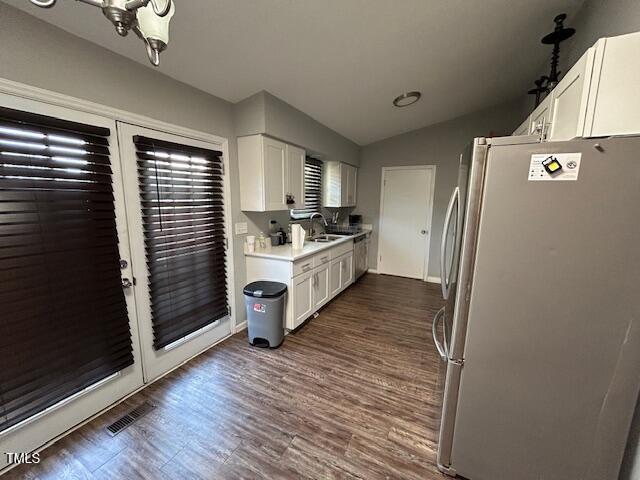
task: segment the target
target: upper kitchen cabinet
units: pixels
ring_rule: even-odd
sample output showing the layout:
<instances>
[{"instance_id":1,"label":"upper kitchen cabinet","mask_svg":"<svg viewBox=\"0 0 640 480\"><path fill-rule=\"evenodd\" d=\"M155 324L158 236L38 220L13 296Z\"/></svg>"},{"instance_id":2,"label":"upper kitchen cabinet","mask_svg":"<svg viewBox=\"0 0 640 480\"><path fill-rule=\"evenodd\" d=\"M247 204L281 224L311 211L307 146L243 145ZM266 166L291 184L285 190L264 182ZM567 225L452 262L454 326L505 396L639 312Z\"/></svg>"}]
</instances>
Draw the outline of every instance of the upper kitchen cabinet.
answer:
<instances>
[{"instance_id":1,"label":"upper kitchen cabinet","mask_svg":"<svg viewBox=\"0 0 640 480\"><path fill-rule=\"evenodd\" d=\"M616 37L599 39L593 47L589 48L544 100L513 134L523 134L525 124L529 124L528 133L533 134L542 134L547 140L560 141L581 138L636 134L640 134L640 97L637 93L637 87L640 83L640 68L637 62L631 61L640 49L640 32Z\"/></svg>"},{"instance_id":2,"label":"upper kitchen cabinet","mask_svg":"<svg viewBox=\"0 0 640 480\"><path fill-rule=\"evenodd\" d=\"M345 163L334 161L329 162L325 162L324 187L324 206L333 208L344 207L352 207L356 205L357 168L351 165Z\"/></svg>"},{"instance_id":3,"label":"upper kitchen cabinet","mask_svg":"<svg viewBox=\"0 0 640 480\"><path fill-rule=\"evenodd\" d=\"M588 135L584 134L586 112L588 104L590 85L592 81L594 62L597 48L590 48L566 74L551 93L551 108L550 127L547 133L549 140L566 140Z\"/></svg>"},{"instance_id":4,"label":"upper kitchen cabinet","mask_svg":"<svg viewBox=\"0 0 640 480\"><path fill-rule=\"evenodd\" d=\"M595 65L589 92L589 101L586 111L585 128L586 136L594 137L616 135L627 135L640 133L640 97L638 90L640 83L640 64L637 60L640 49L640 32L602 39L596 44Z\"/></svg>"},{"instance_id":5,"label":"upper kitchen cabinet","mask_svg":"<svg viewBox=\"0 0 640 480\"><path fill-rule=\"evenodd\" d=\"M302 207L304 203L304 172L305 150L262 135L252 135L238 138L238 151L240 182L241 209L245 211L276 211Z\"/></svg>"}]
</instances>

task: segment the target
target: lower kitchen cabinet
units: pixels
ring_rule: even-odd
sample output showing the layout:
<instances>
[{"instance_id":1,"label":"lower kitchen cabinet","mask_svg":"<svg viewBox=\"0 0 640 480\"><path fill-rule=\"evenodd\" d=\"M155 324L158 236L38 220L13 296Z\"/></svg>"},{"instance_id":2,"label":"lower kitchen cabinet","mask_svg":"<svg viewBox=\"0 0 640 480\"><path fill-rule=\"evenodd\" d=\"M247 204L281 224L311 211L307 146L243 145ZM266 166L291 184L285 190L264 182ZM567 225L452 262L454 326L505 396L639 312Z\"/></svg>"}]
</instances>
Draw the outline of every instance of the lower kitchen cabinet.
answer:
<instances>
[{"instance_id":1,"label":"lower kitchen cabinet","mask_svg":"<svg viewBox=\"0 0 640 480\"><path fill-rule=\"evenodd\" d=\"M335 296L347 287L353 282L353 252L349 252L331 261L330 270L330 291L332 296Z\"/></svg>"},{"instance_id":2,"label":"lower kitchen cabinet","mask_svg":"<svg viewBox=\"0 0 640 480\"><path fill-rule=\"evenodd\" d=\"M315 269L312 276L313 290L313 301L314 309L318 309L330 300L329 277L330 264L328 263Z\"/></svg>"},{"instance_id":3,"label":"lower kitchen cabinet","mask_svg":"<svg viewBox=\"0 0 640 480\"><path fill-rule=\"evenodd\" d=\"M342 275L341 284L341 288L343 289L350 285L353 281L354 268L353 261L353 251L343 256L341 263L342 270L341 275Z\"/></svg>"},{"instance_id":4,"label":"lower kitchen cabinet","mask_svg":"<svg viewBox=\"0 0 640 480\"><path fill-rule=\"evenodd\" d=\"M292 262L291 258L275 256L256 256L246 255L247 283L260 280L268 280L281 282L287 284L288 289L285 326L289 331L298 327L318 310L353 283L354 273L353 240L348 241ZM271 251L277 251L276 247Z\"/></svg>"},{"instance_id":5,"label":"lower kitchen cabinet","mask_svg":"<svg viewBox=\"0 0 640 480\"><path fill-rule=\"evenodd\" d=\"M315 272L307 272L309 273L304 273L294 278L292 284L291 298L290 299L293 305L294 324L299 325L311 315L315 307L315 300L314 295L315 287L314 283L315 277Z\"/></svg>"},{"instance_id":6,"label":"lower kitchen cabinet","mask_svg":"<svg viewBox=\"0 0 640 480\"><path fill-rule=\"evenodd\" d=\"M340 292L342 288L341 282L342 258L338 258L331 261L330 268L330 294L332 297L336 295Z\"/></svg>"}]
</instances>

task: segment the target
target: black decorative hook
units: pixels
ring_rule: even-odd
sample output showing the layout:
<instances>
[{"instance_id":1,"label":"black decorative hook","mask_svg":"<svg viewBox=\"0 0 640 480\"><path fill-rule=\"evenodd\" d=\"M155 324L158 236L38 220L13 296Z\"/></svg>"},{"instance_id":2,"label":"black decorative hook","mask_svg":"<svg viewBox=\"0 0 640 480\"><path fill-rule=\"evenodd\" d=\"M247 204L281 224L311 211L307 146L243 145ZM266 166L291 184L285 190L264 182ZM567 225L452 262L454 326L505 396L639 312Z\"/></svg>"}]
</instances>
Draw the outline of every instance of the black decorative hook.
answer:
<instances>
[{"instance_id":1,"label":"black decorative hook","mask_svg":"<svg viewBox=\"0 0 640 480\"><path fill-rule=\"evenodd\" d=\"M542 44L553 45L551 60L551 70L548 79L547 87L548 91L552 90L557 84L559 80L560 71L558 70L560 49L559 47L560 43L575 35L575 29L571 28L565 28L563 23L567 16L566 14L559 14L554 19L555 27L554 31L548 34L541 39Z\"/></svg>"},{"instance_id":2,"label":"black decorative hook","mask_svg":"<svg viewBox=\"0 0 640 480\"><path fill-rule=\"evenodd\" d=\"M535 95L535 109L540 103L541 95L548 92L548 88L546 84L548 82L548 78L545 74L538 79L534 81L536 88L528 90L528 94Z\"/></svg>"}]
</instances>

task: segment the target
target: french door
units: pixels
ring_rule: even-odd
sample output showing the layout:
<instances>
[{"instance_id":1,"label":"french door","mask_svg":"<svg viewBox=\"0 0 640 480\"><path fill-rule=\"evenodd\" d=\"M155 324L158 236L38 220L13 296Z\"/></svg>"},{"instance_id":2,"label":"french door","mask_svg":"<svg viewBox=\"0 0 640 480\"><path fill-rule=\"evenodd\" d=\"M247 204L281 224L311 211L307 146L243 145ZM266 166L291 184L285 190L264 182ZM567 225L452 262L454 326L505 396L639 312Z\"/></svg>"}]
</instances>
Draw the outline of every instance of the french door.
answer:
<instances>
[{"instance_id":1,"label":"french door","mask_svg":"<svg viewBox=\"0 0 640 480\"><path fill-rule=\"evenodd\" d=\"M227 271L224 212L225 212L222 152L213 144L119 122L118 127L132 255L132 266L145 382L151 381L231 334L231 320L228 312Z\"/></svg>"},{"instance_id":2,"label":"french door","mask_svg":"<svg viewBox=\"0 0 640 480\"><path fill-rule=\"evenodd\" d=\"M115 121L111 119L0 93L0 107L3 113L0 125L0 289L0 357L3 369L0 378L0 468L7 466L6 452L30 452L89 417L113 404L143 385L142 365L138 339L138 324L133 290L122 287L121 280L132 276L124 194Z\"/></svg>"},{"instance_id":3,"label":"french door","mask_svg":"<svg viewBox=\"0 0 640 480\"><path fill-rule=\"evenodd\" d=\"M231 334L229 278L232 274L226 246L226 187L223 146L114 121L110 118L0 93L0 471L7 466L8 453L28 453L49 442Z\"/></svg>"}]
</instances>

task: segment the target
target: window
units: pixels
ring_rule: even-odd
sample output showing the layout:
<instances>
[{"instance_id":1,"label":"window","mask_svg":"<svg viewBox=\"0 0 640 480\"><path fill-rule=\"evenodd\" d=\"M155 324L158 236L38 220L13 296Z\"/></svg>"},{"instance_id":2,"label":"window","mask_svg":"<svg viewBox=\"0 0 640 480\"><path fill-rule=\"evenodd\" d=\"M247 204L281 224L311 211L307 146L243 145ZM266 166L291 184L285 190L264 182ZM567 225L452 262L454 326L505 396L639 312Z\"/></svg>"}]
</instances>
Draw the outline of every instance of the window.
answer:
<instances>
[{"instance_id":1,"label":"window","mask_svg":"<svg viewBox=\"0 0 640 480\"><path fill-rule=\"evenodd\" d=\"M223 164L221 152L169 142L142 136L133 136L136 151L146 257L149 276L149 290L155 349L161 349L228 315L223 186Z\"/></svg>"},{"instance_id":2,"label":"window","mask_svg":"<svg viewBox=\"0 0 640 480\"><path fill-rule=\"evenodd\" d=\"M323 167L322 161L308 157L305 158L304 183L305 203L304 208L296 209L292 209L291 213L291 217L295 219L301 219L308 218L314 212L320 212L322 205L322 189Z\"/></svg>"},{"instance_id":3,"label":"window","mask_svg":"<svg viewBox=\"0 0 640 480\"><path fill-rule=\"evenodd\" d=\"M134 364L126 300L122 290L109 143L110 129L82 124L0 107L0 285L0 316L0 431L13 426Z\"/></svg>"}]
</instances>

